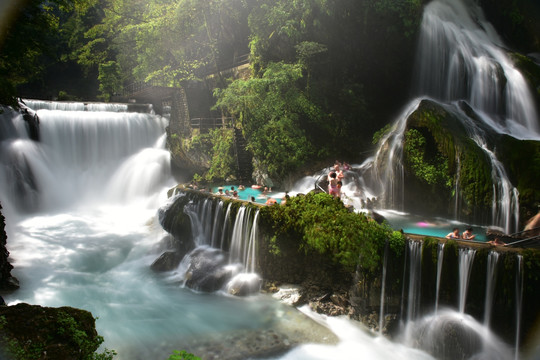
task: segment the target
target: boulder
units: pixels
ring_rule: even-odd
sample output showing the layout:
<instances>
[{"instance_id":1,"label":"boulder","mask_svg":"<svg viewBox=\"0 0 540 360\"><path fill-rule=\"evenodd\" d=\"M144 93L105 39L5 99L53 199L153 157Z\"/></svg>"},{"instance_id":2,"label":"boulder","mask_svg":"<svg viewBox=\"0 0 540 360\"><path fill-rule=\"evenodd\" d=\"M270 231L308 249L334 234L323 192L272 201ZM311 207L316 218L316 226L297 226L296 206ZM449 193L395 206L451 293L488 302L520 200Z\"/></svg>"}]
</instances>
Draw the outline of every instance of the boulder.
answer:
<instances>
[{"instance_id":1,"label":"boulder","mask_svg":"<svg viewBox=\"0 0 540 360\"><path fill-rule=\"evenodd\" d=\"M241 270L239 266L228 264L228 258L223 251L214 248L206 247L198 247L184 258L183 263L187 268L185 275L186 280L185 285L193 289L201 291L210 292L216 291L222 289L229 280Z\"/></svg>"},{"instance_id":2,"label":"boulder","mask_svg":"<svg viewBox=\"0 0 540 360\"><path fill-rule=\"evenodd\" d=\"M0 354L0 358L8 360L15 359L22 353L34 359L50 359L75 360L88 358L96 351L103 340L98 334L95 328L95 320L90 312L84 310L67 307L53 308L22 303L12 306L0 306L0 348L5 352Z\"/></svg>"}]
</instances>

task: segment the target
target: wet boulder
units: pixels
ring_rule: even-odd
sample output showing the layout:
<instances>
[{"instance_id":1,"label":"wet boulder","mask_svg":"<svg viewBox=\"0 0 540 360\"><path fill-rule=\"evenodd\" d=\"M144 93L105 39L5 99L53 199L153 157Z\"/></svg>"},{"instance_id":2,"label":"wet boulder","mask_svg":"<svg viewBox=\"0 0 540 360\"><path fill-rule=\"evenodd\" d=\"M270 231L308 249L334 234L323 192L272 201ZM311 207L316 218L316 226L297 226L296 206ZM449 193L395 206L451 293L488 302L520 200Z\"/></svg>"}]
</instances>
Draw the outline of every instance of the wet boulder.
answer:
<instances>
[{"instance_id":1,"label":"wet boulder","mask_svg":"<svg viewBox=\"0 0 540 360\"><path fill-rule=\"evenodd\" d=\"M253 273L242 273L237 275L232 279L231 279L227 285L227 293L238 296L246 296L255 294L259 292L261 288L262 280L257 274Z\"/></svg>"},{"instance_id":2,"label":"wet boulder","mask_svg":"<svg viewBox=\"0 0 540 360\"><path fill-rule=\"evenodd\" d=\"M241 270L237 266L228 264L228 258L223 250L207 247L199 247L194 250L183 259L182 263L187 269L185 273L186 285L190 288L201 291L210 292L216 291L222 289L229 280Z\"/></svg>"}]
</instances>

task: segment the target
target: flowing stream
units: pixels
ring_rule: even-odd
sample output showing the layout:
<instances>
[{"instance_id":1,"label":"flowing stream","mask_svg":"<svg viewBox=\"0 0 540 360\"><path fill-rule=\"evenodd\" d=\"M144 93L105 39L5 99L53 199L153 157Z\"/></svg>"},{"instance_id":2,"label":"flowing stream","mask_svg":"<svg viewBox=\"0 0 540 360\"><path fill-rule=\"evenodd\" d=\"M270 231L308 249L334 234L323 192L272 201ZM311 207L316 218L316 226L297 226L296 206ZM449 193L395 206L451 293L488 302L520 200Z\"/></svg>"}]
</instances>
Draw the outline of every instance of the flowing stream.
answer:
<instances>
[{"instance_id":1,"label":"flowing stream","mask_svg":"<svg viewBox=\"0 0 540 360\"><path fill-rule=\"evenodd\" d=\"M288 359L318 359L326 352L346 359L359 351L373 354L373 359L395 359L396 352L404 359L431 359L427 354L377 337L345 319L327 319L305 311L308 317L266 295L232 297L223 292L201 293L182 287L181 268L171 273L158 274L149 269L162 250L162 244L167 235L158 222L158 209L167 205L166 191L175 184L170 174L168 152L163 148L167 120L149 113L127 113L123 105L94 105L91 112L88 105L27 101L28 106L39 108L41 142L30 141L22 116L8 109L1 115L0 142L0 199L6 219L10 258L15 268L11 273L20 280L21 289L9 294L2 294L8 304L23 302L45 306L71 306L88 310L97 318L96 328L105 339L103 346L118 352L117 359L167 359L173 350L191 349L200 356L219 352L226 359L270 341L320 342L327 338L329 329L340 339L335 345L304 345L283 356ZM247 211L242 210L234 220L221 203L213 207L209 201L185 209L192 214L195 239L200 246L224 245L228 233L232 235L233 257L245 264L246 274L253 270L257 231L257 211L248 222Z\"/></svg>"}]
</instances>

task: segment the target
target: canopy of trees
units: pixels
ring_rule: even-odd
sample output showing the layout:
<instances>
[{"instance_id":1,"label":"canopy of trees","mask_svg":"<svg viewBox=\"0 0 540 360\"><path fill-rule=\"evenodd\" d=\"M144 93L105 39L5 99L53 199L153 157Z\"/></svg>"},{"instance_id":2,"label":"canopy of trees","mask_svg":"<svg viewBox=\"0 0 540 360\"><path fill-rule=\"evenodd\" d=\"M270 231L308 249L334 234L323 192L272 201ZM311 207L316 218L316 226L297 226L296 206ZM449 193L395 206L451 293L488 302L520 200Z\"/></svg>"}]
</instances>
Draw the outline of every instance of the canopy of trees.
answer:
<instances>
[{"instance_id":1,"label":"canopy of trees","mask_svg":"<svg viewBox=\"0 0 540 360\"><path fill-rule=\"evenodd\" d=\"M222 77L217 78L216 109L234 116L249 142L252 152L271 175L281 176L311 160L328 160L332 158L352 158L369 147L372 134L383 126L407 100L416 36L425 0L81 0L27 0L0 30L0 103L13 103L14 96L108 101L127 85L140 80L166 86L179 86L202 81L208 75L233 64L240 56L249 54L252 73L251 79L231 81ZM514 21L514 27L527 23L526 7L517 4L511 9L522 21Z\"/></svg>"}]
</instances>

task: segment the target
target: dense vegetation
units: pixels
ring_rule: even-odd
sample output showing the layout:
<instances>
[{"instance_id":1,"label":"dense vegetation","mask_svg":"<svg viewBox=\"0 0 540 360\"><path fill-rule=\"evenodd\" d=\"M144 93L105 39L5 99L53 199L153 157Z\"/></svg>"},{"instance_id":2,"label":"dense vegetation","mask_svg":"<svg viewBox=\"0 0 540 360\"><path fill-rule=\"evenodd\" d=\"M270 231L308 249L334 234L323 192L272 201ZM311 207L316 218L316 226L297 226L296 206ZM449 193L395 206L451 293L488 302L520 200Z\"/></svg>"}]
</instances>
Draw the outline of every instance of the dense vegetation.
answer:
<instances>
[{"instance_id":1,"label":"dense vegetation","mask_svg":"<svg viewBox=\"0 0 540 360\"><path fill-rule=\"evenodd\" d=\"M349 272L353 272L360 263L366 271L378 272L385 245L387 241L395 253L401 254L404 248L405 238L400 232L393 231L389 226L379 224L362 213L351 212L339 199L325 193L310 193L306 195L290 198L284 206L271 206L262 208L260 217L271 229L272 252L278 256L283 249L291 246L308 254L313 253L321 254L336 265Z\"/></svg>"},{"instance_id":2,"label":"dense vegetation","mask_svg":"<svg viewBox=\"0 0 540 360\"><path fill-rule=\"evenodd\" d=\"M144 82L165 86L203 87L209 95L214 88L214 95L202 105L190 103L191 117L232 116L246 139L259 171L278 181L292 173L340 159L354 162L361 159L361 153L372 150L371 136L390 121L408 98L417 32L426 0L256 0L197 1L193 0L28 0L6 23L0 34L0 103L13 103L14 96L67 99L127 100L120 96L131 83ZM497 26L503 38L524 53L539 51L540 45L536 15L540 9L530 1L498 1L495 11L491 0L483 0L487 15ZM193 138L175 140L172 153L194 150L202 155L191 163L203 161L204 179L212 181L228 178L234 171L234 157L230 131L197 135ZM427 158L421 161L420 144L413 146L411 140L407 153L417 175L431 182L448 183L448 172L436 156L426 153ZM216 71L234 65L235 59L249 57L251 77L233 80ZM537 67L516 54L529 79L537 79ZM449 156L448 170L455 157ZM208 74L216 74L209 83ZM179 157L190 161L189 155ZM466 196L479 197L475 192Z\"/></svg>"}]
</instances>

